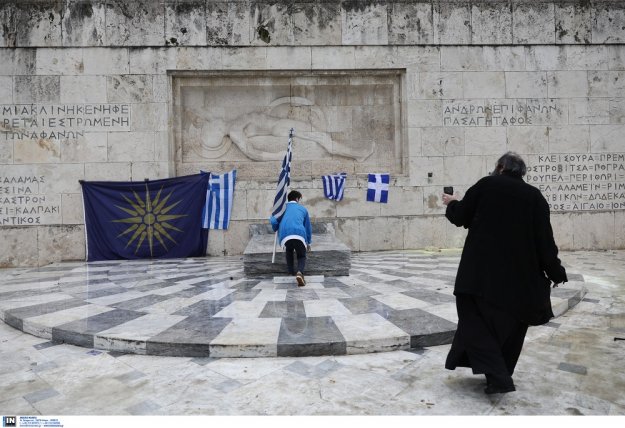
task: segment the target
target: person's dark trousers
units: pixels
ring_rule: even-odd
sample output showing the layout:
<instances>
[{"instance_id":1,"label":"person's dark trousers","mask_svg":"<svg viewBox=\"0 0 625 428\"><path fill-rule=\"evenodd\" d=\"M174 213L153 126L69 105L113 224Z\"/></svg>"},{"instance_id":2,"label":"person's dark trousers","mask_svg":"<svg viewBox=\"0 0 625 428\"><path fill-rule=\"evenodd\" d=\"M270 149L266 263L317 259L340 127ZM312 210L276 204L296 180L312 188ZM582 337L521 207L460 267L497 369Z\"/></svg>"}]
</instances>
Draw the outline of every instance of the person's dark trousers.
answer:
<instances>
[{"instance_id":1,"label":"person's dark trousers","mask_svg":"<svg viewBox=\"0 0 625 428\"><path fill-rule=\"evenodd\" d=\"M286 256L287 268L289 274L294 275L298 272L304 273L304 271L306 260L306 247L303 242L297 239L291 239L285 242L285 252ZM297 271L294 270L294 264L293 253L295 253L297 260Z\"/></svg>"}]
</instances>

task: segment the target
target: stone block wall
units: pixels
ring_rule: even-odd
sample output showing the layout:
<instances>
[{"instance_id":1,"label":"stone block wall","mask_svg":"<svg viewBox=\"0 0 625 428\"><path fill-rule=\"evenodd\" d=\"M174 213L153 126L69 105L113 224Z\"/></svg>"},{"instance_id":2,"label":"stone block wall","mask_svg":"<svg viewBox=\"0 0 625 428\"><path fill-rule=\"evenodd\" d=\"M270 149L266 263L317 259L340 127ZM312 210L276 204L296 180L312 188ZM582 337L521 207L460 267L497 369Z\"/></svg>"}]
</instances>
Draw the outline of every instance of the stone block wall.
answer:
<instances>
[{"instance_id":1,"label":"stone block wall","mask_svg":"<svg viewBox=\"0 0 625 428\"><path fill-rule=\"evenodd\" d=\"M292 188L301 190L313 218L334 223L338 237L355 251L462 246L465 231L447 223L440 197L443 185L452 185L461 193L493 168L496 158L509 149L522 154L530 167L527 180L542 190L552 206L552 221L559 246L564 249L624 248L625 244L625 2L615 0L461 1L212 1L37 0L0 2L0 242L0 266L26 266L85 257L84 224L79 180L137 180L162 178L194 172L203 161L189 167L177 147L175 82L188 76L204 79L216 73L280 74L333 72L364 77L391 70L399 74L398 162L392 176L388 205L365 202L367 171L358 162L349 164L341 157L320 153L317 160L294 155ZM276 163L250 161L237 184L230 230L210 232L209 254L241 254L248 241L248 225L267 219L275 191ZM324 199L320 175L336 168L349 173L344 201L337 203ZM210 170L219 173L237 166L236 156L210 161Z\"/></svg>"}]
</instances>

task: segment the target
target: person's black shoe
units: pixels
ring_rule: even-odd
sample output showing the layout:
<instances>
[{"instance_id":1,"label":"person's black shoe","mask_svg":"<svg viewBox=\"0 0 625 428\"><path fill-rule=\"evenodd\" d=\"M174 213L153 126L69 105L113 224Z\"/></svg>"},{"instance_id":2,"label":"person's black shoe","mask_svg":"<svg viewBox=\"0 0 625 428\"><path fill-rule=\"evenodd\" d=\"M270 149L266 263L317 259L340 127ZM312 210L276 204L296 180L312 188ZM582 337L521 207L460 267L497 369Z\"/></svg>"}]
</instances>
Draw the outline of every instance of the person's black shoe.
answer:
<instances>
[{"instance_id":1,"label":"person's black shoe","mask_svg":"<svg viewBox=\"0 0 625 428\"><path fill-rule=\"evenodd\" d=\"M504 387L495 385L488 385L483 391L487 394L506 393L516 391L515 387L513 386Z\"/></svg>"}]
</instances>

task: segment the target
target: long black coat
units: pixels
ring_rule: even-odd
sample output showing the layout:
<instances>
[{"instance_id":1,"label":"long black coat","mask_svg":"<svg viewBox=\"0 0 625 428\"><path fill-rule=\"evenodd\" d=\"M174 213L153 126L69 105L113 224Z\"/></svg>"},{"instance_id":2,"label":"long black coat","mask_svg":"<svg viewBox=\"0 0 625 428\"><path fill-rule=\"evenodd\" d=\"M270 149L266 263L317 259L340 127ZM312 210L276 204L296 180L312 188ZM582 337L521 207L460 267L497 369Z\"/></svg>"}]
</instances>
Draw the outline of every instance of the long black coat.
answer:
<instances>
[{"instance_id":1,"label":"long black coat","mask_svg":"<svg viewBox=\"0 0 625 428\"><path fill-rule=\"evenodd\" d=\"M462 200L449 202L445 215L452 223L469 229L457 274L454 294L460 293L481 296L488 302L507 311L522 321L534 325L546 323L553 315L549 298L551 281L561 283L567 281L566 273L560 262L552 231L548 204L538 189L526 183L522 179L504 175L495 175L482 178L468 190Z\"/></svg>"}]
</instances>

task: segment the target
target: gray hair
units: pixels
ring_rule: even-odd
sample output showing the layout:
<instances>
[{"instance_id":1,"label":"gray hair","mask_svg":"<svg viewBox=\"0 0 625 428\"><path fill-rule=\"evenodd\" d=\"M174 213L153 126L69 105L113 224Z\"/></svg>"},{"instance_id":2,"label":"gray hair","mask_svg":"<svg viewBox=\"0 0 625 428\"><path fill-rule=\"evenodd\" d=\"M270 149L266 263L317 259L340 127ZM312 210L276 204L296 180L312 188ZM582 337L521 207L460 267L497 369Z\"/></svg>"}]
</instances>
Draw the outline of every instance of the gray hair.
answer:
<instances>
[{"instance_id":1,"label":"gray hair","mask_svg":"<svg viewBox=\"0 0 625 428\"><path fill-rule=\"evenodd\" d=\"M497 160L495 169L494 174L503 175L507 175L522 178L526 173L526 167L525 163L521 157L517 154L513 152L507 152Z\"/></svg>"}]
</instances>

